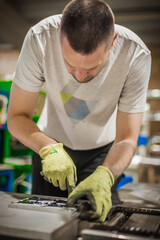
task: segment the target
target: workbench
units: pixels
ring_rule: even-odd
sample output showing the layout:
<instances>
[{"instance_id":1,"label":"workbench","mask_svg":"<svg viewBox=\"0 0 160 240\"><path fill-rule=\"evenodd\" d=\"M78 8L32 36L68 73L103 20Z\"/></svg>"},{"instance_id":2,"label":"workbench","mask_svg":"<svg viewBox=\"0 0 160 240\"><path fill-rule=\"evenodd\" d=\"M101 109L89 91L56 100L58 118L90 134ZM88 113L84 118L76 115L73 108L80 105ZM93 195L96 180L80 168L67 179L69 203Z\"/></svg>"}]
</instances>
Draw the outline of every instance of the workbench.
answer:
<instances>
[{"instance_id":1,"label":"workbench","mask_svg":"<svg viewBox=\"0 0 160 240\"><path fill-rule=\"evenodd\" d=\"M63 207L67 199L48 196L33 195L16 193L0 192L0 240L5 239L15 240L22 239L20 240L32 239L59 240L63 239L74 240L80 239L84 240L95 239L145 239L147 238L133 238L118 238L118 232L116 235L111 231L107 233L113 236L109 238L104 231L97 230L97 226L104 227L109 223L100 224L93 222L83 221L79 218L79 214L76 208L69 208ZM126 186L119 190L119 194L120 198L123 202L118 206L128 209L135 209L139 207L141 208L147 207L147 209L152 209L156 212L160 213L160 199L156 196L160 196L160 186L156 185L140 184L127 184ZM42 199L44 203L48 200L53 203L54 200L56 204L60 203L59 207L54 207L50 204L44 207L33 204L23 204L28 202L22 200L27 199ZM115 203L112 208L112 212L117 206ZM160 223L160 218L156 217L159 225ZM146 192L149 197L146 201ZM112 225L115 220L111 218ZM92 229L96 225L96 230ZM151 237L150 237L147 239L156 239ZM108 226L111 226L111 222ZM97 234L99 234L97 238Z\"/></svg>"}]
</instances>

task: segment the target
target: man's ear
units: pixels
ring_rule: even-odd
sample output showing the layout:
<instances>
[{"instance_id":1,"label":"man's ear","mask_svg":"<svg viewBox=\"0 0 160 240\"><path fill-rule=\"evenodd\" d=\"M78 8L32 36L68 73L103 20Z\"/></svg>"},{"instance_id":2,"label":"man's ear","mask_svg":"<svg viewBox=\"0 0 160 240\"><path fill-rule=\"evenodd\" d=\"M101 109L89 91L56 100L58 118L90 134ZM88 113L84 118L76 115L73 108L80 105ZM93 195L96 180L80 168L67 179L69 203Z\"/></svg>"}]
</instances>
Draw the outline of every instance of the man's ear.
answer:
<instances>
[{"instance_id":1,"label":"man's ear","mask_svg":"<svg viewBox=\"0 0 160 240\"><path fill-rule=\"evenodd\" d=\"M117 38L117 32L115 32L114 35L114 37L111 44L111 49L113 47L115 39Z\"/></svg>"}]
</instances>

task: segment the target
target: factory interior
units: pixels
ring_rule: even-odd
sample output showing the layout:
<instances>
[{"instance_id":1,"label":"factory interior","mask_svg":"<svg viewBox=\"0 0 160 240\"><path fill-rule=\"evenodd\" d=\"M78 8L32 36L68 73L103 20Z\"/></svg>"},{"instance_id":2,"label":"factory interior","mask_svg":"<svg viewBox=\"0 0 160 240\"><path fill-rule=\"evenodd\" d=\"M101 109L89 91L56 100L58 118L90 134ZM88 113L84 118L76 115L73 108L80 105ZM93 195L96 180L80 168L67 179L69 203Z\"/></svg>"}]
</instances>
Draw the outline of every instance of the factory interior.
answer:
<instances>
[{"instance_id":1,"label":"factory interior","mask_svg":"<svg viewBox=\"0 0 160 240\"><path fill-rule=\"evenodd\" d=\"M154 0L150 1L140 0L129 1L125 0L110 0L106 1L112 9L115 16L115 23L123 26L129 29L138 35L145 44L151 53L151 73L147 93L145 109L137 143L137 147L131 162L125 170L124 175L117 186L116 193L112 195L112 206L105 221L101 223L91 220L87 220L80 217L80 212L85 211L89 204L88 200L81 200L71 207L67 206L67 198L52 196L32 194L32 162L33 150L26 146L10 133L7 126L7 115L10 96L10 92L16 64L20 54L25 36L30 28L42 20L52 15L61 14L64 8L70 1L64 0L0 0L0 239L17 240L39 239L48 240L59 240L63 239L70 240L103 240L116 239L133 240L160 239L160 0ZM37 124L41 115L46 99L46 85L45 82L41 88L32 119Z\"/></svg>"}]
</instances>

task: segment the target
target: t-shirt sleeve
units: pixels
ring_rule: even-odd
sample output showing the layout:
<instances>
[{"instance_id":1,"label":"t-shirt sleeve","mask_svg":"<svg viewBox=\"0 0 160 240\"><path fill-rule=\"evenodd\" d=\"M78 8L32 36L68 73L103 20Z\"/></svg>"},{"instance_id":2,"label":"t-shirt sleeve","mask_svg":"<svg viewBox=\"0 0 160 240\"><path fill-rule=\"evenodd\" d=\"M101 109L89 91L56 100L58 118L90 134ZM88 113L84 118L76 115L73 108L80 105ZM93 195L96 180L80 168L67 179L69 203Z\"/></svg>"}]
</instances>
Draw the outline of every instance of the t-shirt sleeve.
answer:
<instances>
[{"instance_id":1,"label":"t-shirt sleeve","mask_svg":"<svg viewBox=\"0 0 160 240\"><path fill-rule=\"evenodd\" d=\"M42 49L40 45L40 41L39 36L36 35L31 28L28 32L24 40L24 41L20 55L17 62L13 80L19 87L27 91L35 92L39 92L44 81L42 64L43 64L42 58L43 54Z\"/></svg>"},{"instance_id":2,"label":"t-shirt sleeve","mask_svg":"<svg viewBox=\"0 0 160 240\"><path fill-rule=\"evenodd\" d=\"M147 51L139 46L138 46L135 52L130 65L129 71L127 75L125 83L120 96L118 105L118 109L123 112L133 113L144 112L145 108L147 92L150 75L151 67L151 57L149 49L148 51Z\"/></svg>"}]
</instances>

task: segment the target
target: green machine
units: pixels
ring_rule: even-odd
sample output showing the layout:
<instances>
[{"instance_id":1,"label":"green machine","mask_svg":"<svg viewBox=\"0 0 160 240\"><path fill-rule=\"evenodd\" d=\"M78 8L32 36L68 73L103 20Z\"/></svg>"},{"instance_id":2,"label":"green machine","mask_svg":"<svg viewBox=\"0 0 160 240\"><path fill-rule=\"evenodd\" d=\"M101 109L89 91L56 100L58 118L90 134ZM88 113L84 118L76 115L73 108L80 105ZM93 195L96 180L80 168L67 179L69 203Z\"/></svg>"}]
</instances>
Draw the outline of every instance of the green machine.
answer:
<instances>
[{"instance_id":1,"label":"green machine","mask_svg":"<svg viewBox=\"0 0 160 240\"><path fill-rule=\"evenodd\" d=\"M31 174L32 170L32 164L31 162L33 151L25 146L10 134L7 128L7 113L9 101L11 85L12 85L12 81L2 80L0 80L0 163L9 165L13 167L14 175L13 188L11 188L14 192L29 193L31 192L32 176ZM44 92L40 92L40 96L39 96L36 108L33 116L33 120L37 123L39 119L44 104L46 93ZM1 189L1 183L4 182L4 177L6 176L0 176L0 191Z\"/></svg>"}]
</instances>

